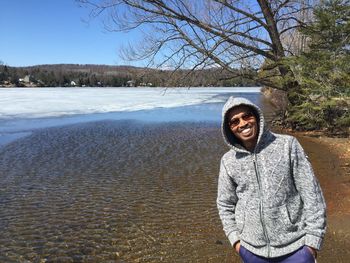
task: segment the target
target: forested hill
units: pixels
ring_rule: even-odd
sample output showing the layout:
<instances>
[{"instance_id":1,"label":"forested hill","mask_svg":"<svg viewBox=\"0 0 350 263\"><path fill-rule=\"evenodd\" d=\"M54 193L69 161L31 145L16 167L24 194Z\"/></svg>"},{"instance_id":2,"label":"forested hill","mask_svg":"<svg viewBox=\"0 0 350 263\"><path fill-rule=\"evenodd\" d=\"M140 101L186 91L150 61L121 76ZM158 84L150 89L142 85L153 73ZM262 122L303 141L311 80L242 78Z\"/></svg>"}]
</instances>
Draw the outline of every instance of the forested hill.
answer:
<instances>
[{"instance_id":1,"label":"forested hill","mask_svg":"<svg viewBox=\"0 0 350 263\"><path fill-rule=\"evenodd\" d=\"M178 70L175 72L168 70L153 69L129 66L91 65L67 64L51 64L49 65L41 65L26 67L11 67L4 65L0 65L0 86L4 87L19 86L48 87L63 87L72 86L89 87L93 86L114 87L137 86L152 86L156 87L160 86L164 87L171 86L257 86L257 82L239 77L240 71L236 70L238 77L232 78L232 71L230 74L226 71L219 68L215 68L202 70ZM256 75L256 71L250 70L252 76Z\"/></svg>"}]
</instances>

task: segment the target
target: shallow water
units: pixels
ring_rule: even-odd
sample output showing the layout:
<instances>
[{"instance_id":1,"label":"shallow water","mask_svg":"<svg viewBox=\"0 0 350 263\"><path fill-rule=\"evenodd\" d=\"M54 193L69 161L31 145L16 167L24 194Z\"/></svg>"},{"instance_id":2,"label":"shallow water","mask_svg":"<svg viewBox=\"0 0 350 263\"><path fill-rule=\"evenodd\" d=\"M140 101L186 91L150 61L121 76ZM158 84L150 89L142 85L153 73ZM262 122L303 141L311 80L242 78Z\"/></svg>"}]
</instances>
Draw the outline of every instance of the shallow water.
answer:
<instances>
[{"instance_id":1,"label":"shallow water","mask_svg":"<svg viewBox=\"0 0 350 263\"><path fill-rule=\"evenodd\" d=\"M222 230L215 203L219 160L227 148L223 143L218 123L148 123L136 121L103 121L93 123L81 124L35 131L32 135L0 148L0 262L240 262L238 256L232 251ZM328 206L329 224L324 247L319 256L318 262L349 262L349 216L344 217L340 192L334 192L344 179L334 165L329 152L318 143L306 138L300 138L309 156L322 185Z\"/></svg>"},{"instance_id":2,"label":"shallow water","mask_svg":"<svg viewBox=\"0 0 350 263\"><path fill-rule=\"evenodd\" d=\"M101 121L87 116L89 123L81 123L59 127L32 130L31 135L0 147L0 262L240 262L238 256L233 253L223 232L215 203L219 160L227 149L222 140L219 127L221 104L208 104L172 109L161 109L129 113L120 113L120 117L138 120L117 120ZM324 248L317 262L347 262L349 239L348 223L340 217L331 217ZM328 205L334 203L332 189L338 186L331 178L337 172L329 156L329 152L316 143L303 139L302 143L308 153L323 187ZM269 121L273 115L273 110L267 102L255 94L243 94L261 105ZM151 123L146 121L155 120L156 116L159 121ZM167 118L173 122L166 123ZM113 118L115 114L106 116ZM333 188L328 187L330 181ZM197 122L192 122L193 116Z\"/></svg>"},{"instance_id":3,"label":"shallow water","mask_svg":"<svg viewBox=\"0 0 350 263\"><path fill-rule=\"evenodd\" d=\"M221 262L226 256L222 246L225 242L215 206L216 184L219 160L225 148L217 124L199 123L190 125L178 123L160 124L149 124L138 122L108 121L44 130L4 147L0 153L1 190L0 195L0 226L2 230L0 238L0 262L17 262L27 260L31 262L102 262L120 260L116 262L204 262Z\"/></svg>"}]
</instances>

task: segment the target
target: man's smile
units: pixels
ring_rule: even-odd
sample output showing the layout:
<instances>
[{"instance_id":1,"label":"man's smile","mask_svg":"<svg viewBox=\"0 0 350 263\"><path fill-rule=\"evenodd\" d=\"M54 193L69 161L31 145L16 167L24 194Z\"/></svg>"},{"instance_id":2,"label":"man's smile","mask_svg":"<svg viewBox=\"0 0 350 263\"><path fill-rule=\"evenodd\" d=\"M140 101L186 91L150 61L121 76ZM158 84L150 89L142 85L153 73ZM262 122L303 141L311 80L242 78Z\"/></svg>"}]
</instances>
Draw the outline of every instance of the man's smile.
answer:
<instances>
[{"instance_id":1,"label":"man's smile","mask_svg":"<svg viewBox=\"0 0 350 263\"><path fill-rule=\"evenodd\" d=\"M252 131L252 127L250 126L246 126L248 127L244 127L244 128L240 130L240 133L244 135L245 136L250 135L251 131Z\"/></svg>"}]
</instances>

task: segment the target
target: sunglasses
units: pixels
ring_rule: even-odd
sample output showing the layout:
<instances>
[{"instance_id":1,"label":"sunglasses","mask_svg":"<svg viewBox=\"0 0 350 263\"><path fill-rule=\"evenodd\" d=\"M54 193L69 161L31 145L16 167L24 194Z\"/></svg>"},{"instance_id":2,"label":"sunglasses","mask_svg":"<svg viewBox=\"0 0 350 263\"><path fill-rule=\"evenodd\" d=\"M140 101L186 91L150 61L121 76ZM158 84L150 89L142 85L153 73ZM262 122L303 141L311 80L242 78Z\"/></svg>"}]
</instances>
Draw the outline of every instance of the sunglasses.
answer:
<instances>
[{"instance_id":1,"label":"sunglasses","mask_svg":"<svg viewBox=\"0 0 350 263\"><path fill-rule=\"evenodd\" d=\"M249 121L255 118L255 116L252 112L248 112L244 114L239 118L237 118L231 119L228 123L228 124L231 129L234 128L239 125L239 124L241 120L241 119L245 121Z\"/></svg>"}]
</instances>

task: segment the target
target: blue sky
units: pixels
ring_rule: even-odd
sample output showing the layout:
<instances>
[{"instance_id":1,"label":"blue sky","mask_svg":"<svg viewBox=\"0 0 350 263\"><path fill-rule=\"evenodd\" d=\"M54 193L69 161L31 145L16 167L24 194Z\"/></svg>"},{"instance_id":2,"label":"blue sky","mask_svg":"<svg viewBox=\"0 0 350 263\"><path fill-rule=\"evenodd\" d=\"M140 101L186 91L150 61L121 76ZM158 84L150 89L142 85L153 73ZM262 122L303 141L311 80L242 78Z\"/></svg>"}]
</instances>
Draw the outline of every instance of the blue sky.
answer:
<instances>
[{"instance_id":1,"label":"blue sky","mask_svg":"<svg viewBox=\"0 0 350 263\"><path fill-rule=\"evenodd\" d=\"M131 64L118 58L119 48L124 44L137 40L137 32L127 33L118 33L106 32L103 26L101 19L97 18L89 23L84 22L88 17L89 9L79 7L77 3L73 0L0 0L0 61L10 66L27 66L43 64L73 63L76 64L96 64L119 65Z\"/></svg>"}]
</instances>

